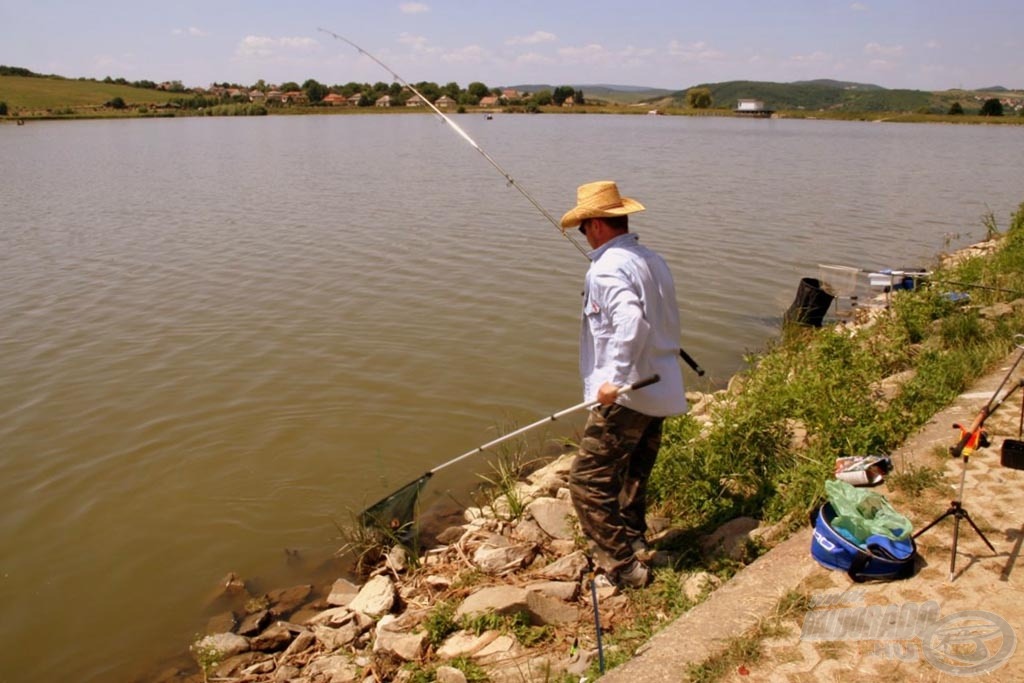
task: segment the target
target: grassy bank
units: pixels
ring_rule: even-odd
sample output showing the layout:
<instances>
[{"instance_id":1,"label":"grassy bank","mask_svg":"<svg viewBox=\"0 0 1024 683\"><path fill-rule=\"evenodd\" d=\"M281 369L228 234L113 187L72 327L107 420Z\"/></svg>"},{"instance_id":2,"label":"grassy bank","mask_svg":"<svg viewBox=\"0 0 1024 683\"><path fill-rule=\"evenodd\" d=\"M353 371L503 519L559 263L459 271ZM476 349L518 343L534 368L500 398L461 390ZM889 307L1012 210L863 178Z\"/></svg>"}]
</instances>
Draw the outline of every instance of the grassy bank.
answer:
<instances>
[{"instance_id":1,"label":"grassy bank","mask_svg":"<svg viewBox=\"0 0 1024 683\"><path fill-rule=\"evenodd\" d=\"M680 526L694 529L707 528L741 514L774 521L790 516L801 519L820 499L837 457L887 453L967 387L971 381L1013 349L1013 335L1024 329L1024 308L998 305L1017 299L1024 290L1024 204L1000 237L1000 249L957 265L934 268L928 286L893 293L891 307L869 323L838 329L789 329L765 351L749 358L749 369L733 380L734 391L720 393L705 424L690 416L670 420L651 486L657 507ZM970 294L970 304L954 303L947 295L951 290ZM990 235L999 232L993 218L985 219Z\"/></svg>"}]
</instances>

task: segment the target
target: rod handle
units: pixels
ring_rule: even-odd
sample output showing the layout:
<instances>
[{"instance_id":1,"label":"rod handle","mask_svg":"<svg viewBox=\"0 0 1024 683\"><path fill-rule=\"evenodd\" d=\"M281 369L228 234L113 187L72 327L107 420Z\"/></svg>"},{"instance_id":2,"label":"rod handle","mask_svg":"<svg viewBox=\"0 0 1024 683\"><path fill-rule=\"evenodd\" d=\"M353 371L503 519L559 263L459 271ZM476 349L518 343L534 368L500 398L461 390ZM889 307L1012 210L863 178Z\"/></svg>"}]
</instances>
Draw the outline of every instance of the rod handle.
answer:
<instances>
[{"instance_id":1,"label":"rod handle","mask_svg":"<svg viewBox=\"0 0 1024 683\"><path fill-rule=\"evenodd\" d=\"M684 349L680 348L679 353L680 356L698 376L703 377L705 373L704 369L699 365L696 362Z\"/></svg>"},{"instance_id":2,"label":"rod handle","mask_svg":"<svg viewBox=\"0 0 1024 683\"><path fill-rule=\"evenodd\" d=\"M634 391L656 383L660 381L660 375L655 374L651 376L640 380L624 387L620 387L617 393L620 394L630 391Z\"/></svg>"}]
</instances>

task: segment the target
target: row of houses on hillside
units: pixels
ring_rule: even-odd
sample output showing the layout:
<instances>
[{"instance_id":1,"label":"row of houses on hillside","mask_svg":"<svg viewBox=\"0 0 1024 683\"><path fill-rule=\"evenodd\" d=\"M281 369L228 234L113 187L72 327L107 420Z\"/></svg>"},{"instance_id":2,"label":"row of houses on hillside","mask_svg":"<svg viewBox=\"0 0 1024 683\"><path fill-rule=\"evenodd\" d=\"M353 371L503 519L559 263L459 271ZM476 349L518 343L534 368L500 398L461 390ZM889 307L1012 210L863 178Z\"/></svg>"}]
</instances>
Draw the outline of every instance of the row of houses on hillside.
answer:
<instances>
[{"instance_id":1,"label":"row of houses on hillside","mask_svg":"<svg viewBox=\"0 0 1024 683\"><path fill-rule=\"evenodd\" d=\"M303 91L283 91L272 89L265 92L257 89L230 88L212 85L209 89L196 88L193 92L197 94L214 96L224 98L246 99L254 103L266 103L299 104L308 103L308 98ZM494 95L481 98L479 105L484 108L498 106L523 97L525 93L510 88L503 90L501 95ZM330 93L323 98L322 103L332 106L359 106L363 97L362 92L347 96L336 93ZM447 95L443 95L432 103L440 109L455 109L458 105L456 100ZM377 107L400 106L397 99L388 94L376 98L373 103ZM414 94L404 100L404 106L409 107L427 106L427 102L418 95ZM566 106L573 106L572 97L566 100Z\"/></svg>"}]
</instances>

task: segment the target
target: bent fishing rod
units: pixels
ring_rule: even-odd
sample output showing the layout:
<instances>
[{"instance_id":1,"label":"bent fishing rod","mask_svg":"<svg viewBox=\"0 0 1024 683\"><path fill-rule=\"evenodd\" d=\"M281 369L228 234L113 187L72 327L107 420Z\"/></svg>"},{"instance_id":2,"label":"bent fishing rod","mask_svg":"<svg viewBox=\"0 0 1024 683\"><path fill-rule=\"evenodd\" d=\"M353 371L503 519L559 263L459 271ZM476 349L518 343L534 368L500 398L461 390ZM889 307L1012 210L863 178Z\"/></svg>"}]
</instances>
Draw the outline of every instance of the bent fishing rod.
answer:
<instances>
[{"instance_id":1,"label":"bent fishing rod","mask_svg":"<svg viewBox=\"0 0 1024 683\"><path fill-rule=\"evenodd\" d=\"M415 87L376 57L349 39L325 28L317 28L322 32L353 47L358 52L370 59L390 74L394 80L410 90L418 97L458 135L468 143L489 162L491 166L505 178L509 185L513 187L537 209L584 257L590 260L589 254L569 232L562 229L558 221L522 186L464 130L427 98L422 95ZM681 347L678 354L698 376L704 376L705 370Z\"/></svg>"}]
</instances>

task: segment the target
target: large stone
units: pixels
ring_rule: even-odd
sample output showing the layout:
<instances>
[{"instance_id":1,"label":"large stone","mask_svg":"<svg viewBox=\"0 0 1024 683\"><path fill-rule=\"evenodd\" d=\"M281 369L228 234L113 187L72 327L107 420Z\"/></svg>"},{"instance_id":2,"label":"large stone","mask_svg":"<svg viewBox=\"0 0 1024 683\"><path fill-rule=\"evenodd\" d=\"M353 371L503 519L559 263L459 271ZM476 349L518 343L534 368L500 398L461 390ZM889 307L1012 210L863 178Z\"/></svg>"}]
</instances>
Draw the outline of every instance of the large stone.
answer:
<instances>
[{"instance_id":1,"label":"large stone","mask_svg":"<svg viewBox=\"0 0 1024 683\"><path fill-rule=\"evenodd\" d=\"M259 633L270 620L270 612L267 610L261 610L247 615L239 626L237 631L240 635L251 636Z\"/></svg>"},{"instance_id":2,"label":"large stone","mask_svg":"<svg viewBox=\"0 0 1024 683\"><path fill-rule=\"evenodd\" d=\"M493 586L483 588L468 596L459 606L456 611L456 618L481 613L511 614L528 609L527 598L527 593L526 589L510 586Z\"/></svg>"},{"instance_id":3,"label":"large stone","mask_svg":"<svg viewBox=\"0 0 1024 683\"><path fill-rule=\"evenodd\" d=\"M272 591L267 594L270 605L270 612L273 617L279 618L287 615L299 608L311 594L313 589L312 585L306 584Z\"/></svg>"},{"instance_id":4,"label":"large stone","mask_svg":"<svg viewBox=\"0 0 1024 683\"><path fill-rule=\"evenodd\" d=\"M360 680L360 671L346 655L334 655L313 659L302 672L312 680L317 680L317 675L332 683L355 683Z\"/></svg>"},{"instance_id":5,"label":"large stone","mask_svg":"<svg viewBox=\"0 0 1024 683\"><path fill-rule=\"evenodd\" d=\"M549 597L567 602L575 599L579 589L579 583L576 581L542 581L529 584L526 587L527 591L532 592L538 592Z\"/></svg>"},{"instance_id":6,"label":"large stone","mask_svg":"<svg viewBox=\"0 0 1024 683\"><path fill-rule=\"evenodd\" d=\"M532 622L538 625L554 625L574 623L578 620L579 614L578 608L555 598L549 597L538 591L527 591L527 604Z\"/></svg>"},{"instance_id":7,"label":"large stone","mask_svg":"<svg viewBox=\"0 0 1024 683\"><path fill-rule=\"evenodd\" d=\"M437 683L467 683L466 675L460 670L456 668L448 666L440 666L435 671L435 679Z\"/></svg>"},{"instance_id":8,"label":"large stone","mask_svg":"<svg viewBox=\"0 0 1024 683\"><path fill-rule=\"evenodd\" d=\"M548 534L532 519L523 519L517 523L512 533L512 537L517 540L526 542L535 545L540 545L546 542L549 538Z\"/></svg>"},{"instance_id":9,"label":"large stone","mask_svg":"<svg viewBox=\"0 0 1024 683\"><path fill-rule=\"evenodd\" d=\"M535 485L547 478L553 475L567 480L573 462L576 456L575 452L563 454L550 463L528 475L527 481Z\"/></svg>"},{"instance_id":10,"label":"large stone","mask_svg":"<svg viewBox=\"0 0 1024 683\"><path fill-rule=\"evenodd\" d=\"M240 675L243 670L265 655L250 651L228 657L218 663L212 670L213 678L233 678Z\"/></svg>"},{"instance_id":11,"label":"large stone","mask_svg":"<svg viewBox=\"0 0 1024 683\"><path fill-rule=\"evenodd\" d=\"M499 631L488 631L478 635L468 630L460 630L450 635L436 651L438 657L445 660L471 656L489 644L500 635Z\"/></svg>"},{"instance_id":12,"label":"large stone","mask_svg":"<svg viewBox=\"0 0 1024 683\"><path fill-rule=\"evenodd\" d=\"M306 650L317 641L312 632L308 631L304 631L299 633L283 653L282 660L286 660L292 656L302 652Z\"/></svg>"},{"instance_id":13,"label":"large stone","mask_svg":"<svg viewBox=\"0 0 1024 683\"><path fill-rule=\"evenodd\" d=\"M252 649L264 652L270 652L280 650L286 648L293 639L293 634L286 624L282 622L278 622L268 627L256 637L251 639L250 644Z\"/></svg>"},{"instance_id":14,"label":"large stone","mask_svg":"<svg viewBox=\"0 0 1024 683\"><path fill-rule=\"evenodd\" d=\"M220 633L206 636L195 643L192 647L193 655L199 657L206 653L212 653L220 660L226 659L250 650L250 643L248 638L232 633Z\"/></svg>"},{"instance_id":15,"label":"large stone","mask_svg":"<svg viewBox=\"0 0 1024 683\"><path fill-rule=\"evenodd\" d=\"M571 540L574 535L574 526L575 512L571 502L552 498L539 498L527 505L527 511L542 529L552 538L566 540Z\"/></svg>"},{"instance_id":16,"label":"large stone","mask_svg":"<svg viewBox=\"0 0 1024 683\"><path fill-rule=\"evenodd\" d=\"M585 554L581 551L576 551L550 564L539 572L539 575L545 578L560 580L575 581L579 579L587 569L588 566Z\"/></svg>"},{"instance_id":17,"label":"large stone","mask_svg":"<svg viewBox=\"0 0 1024 683\"><path fill-rule=\"evenodd\" d=\"M425 632L407 632L402 629L399 619L393 615L388 614L377 623L373 652L385 652L406 661L418 660L423 654L426 648L427 636Z\"/></svg>"},{"instance_id":18,"label":"large stone","mask_svg":"<svg viewBox=\"0 0 1024 683\"><path fill-rule=\"evenodd\" d=\"M327 651L332 651L346 647L355 642L360 635L360 631L357 625L353 622L349 622L337 628L333 628L328 626L319 625L313 626L313 634L317 642Z\"/></svg>"},{"instance_id":19,"label":"large stone","mask_svg":"<svg viewBox=\"0 0 1024 683\"><path fill-rule=\"evenodd\" d=\"M351 618L352 612L348 607L335 607L320 612L303 622L308 625L327 624L335 626L347 621Z\"/></svg>"},{"instance_id":20,"label":"large stone","mask_svg":"<svg viewBox=\"0 0 1024 683\"><path fill-rule=\"evenodd\" d=\"M327 602L332 605L345 607L355 598L359 591L359 586L343 578L339 578L334 583L327 598Z\"/></svg>"},{"instance_id":21,"label":"large stone","mask_svg":"<svg viewBox=\"0 0 1024 683\"><path fill-rule=\"evenodd\" d=\"M408 552L400 545L396 545L391 548L387 555L385 563L386 567L396 573L402 573L406 571L409 563Z\"/></svg>"},{"instance_id":22,"label":"large stone","mask_svg":"<svg viewBox=\"0 0 1024 683\"><path fill-rule=\"evenodd\" d=\"M362 587L357 595L348 606L352 611L357 611L374 618L382 616L391 610L394 604L396 596L395 585L388 576L381 575L373 578Z\"/></svg>"},{"instance_id":23,"label":"large stone","mask_svg":"<svg viewBox=\"0 0 1024 683\"><path fill-rule=\"evenodd\" d=\"M513 636L501 634L490 643L475 653L471 658L483 665L492 665L507 661L514 656L519 648Z\"/></svg>"},{"instance_id":24,"label":"large stone","mask_svg":"<svg viewBox=\"0 0 1024 683\"><path fill-rule=\"evenodd\" d=\"M532 546L518 545L499 547L484 545L477 549L472 557L475 565L487 574L496 575L502 575L518 570L533 560L535 552Z\"/></svg>"}]
</instances>

